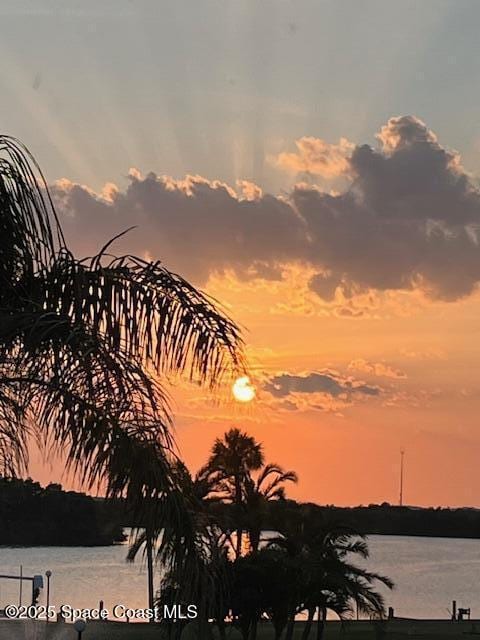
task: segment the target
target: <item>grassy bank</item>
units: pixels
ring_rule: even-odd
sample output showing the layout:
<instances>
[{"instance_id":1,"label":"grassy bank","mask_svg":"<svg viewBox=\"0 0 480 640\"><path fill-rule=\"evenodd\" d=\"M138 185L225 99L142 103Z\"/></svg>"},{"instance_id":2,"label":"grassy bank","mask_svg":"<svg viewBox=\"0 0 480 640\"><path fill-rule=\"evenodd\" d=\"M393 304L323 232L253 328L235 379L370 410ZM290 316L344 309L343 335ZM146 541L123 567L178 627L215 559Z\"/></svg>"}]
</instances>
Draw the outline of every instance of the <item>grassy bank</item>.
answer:
<instances>
[{"instance_id":1,"label":"grassy bank","mask_svg":"<svg viewBox=\"0 0 480 640\"><path fill-rule=\"evenodd\" d=\"M324 640L400 640L404 639L415 640L461 640L480 638L480 621L460 622L425 620L394 620L381 625L375 625L366 621L353 621L342 625L338 622L327 622ZM12 621L0 621L0 639L5 640L76 640L76 634L71 625L53 623L47 626L43 623ZM89 624L81 640L158 640L165 636L157 626L145 624L130 624L110 622L94 623ZM274 640L273 627L268 623L259 624L257 640ZM182 633L182 640L193 640L198 638L195 627L191 625ZM241 634L234 628L227 630L227 640L241 640ZM300 640L303 629L303 622L298 622L295 628L294 640ZM210 636L200 640L219 640L215 629ZM311 640L316 639L316 630L314 627L310 636Z\"/></svg>"}]
</instances>

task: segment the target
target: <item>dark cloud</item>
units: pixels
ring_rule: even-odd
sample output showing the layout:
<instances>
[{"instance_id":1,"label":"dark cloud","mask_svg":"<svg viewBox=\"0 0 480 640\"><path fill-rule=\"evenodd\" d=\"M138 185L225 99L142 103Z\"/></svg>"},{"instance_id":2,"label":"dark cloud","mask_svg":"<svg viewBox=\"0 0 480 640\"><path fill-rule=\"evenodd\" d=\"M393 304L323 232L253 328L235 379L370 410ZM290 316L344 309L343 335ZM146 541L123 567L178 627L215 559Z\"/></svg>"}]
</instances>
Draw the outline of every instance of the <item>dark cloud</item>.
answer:
<instances>
[{"instance_id":1,"label":"dark cloud","mask_svg":"<svg viewBox=\"0 0 480 640\"><path fill-rule=\"evenodd\" d=\"M334 372L312 372L302 375L297 375L286 373L279 374L272 377L264 384L263 388L272 395L277 398L284 398L292 394L298 393L303 394L325 394L335 398L342 396L349 397L353 394L359 394L369 396L375 396L379 395L381 391L379 387L366 384L351 378L345 378Z\"/></svg>"},{"instance_id":2,"label":"dark cloud","mask_svg":"<svg viewBox=\"0 0 480 640\"><path fill-rule=\"evenodd\" d=\"M325 272L314 275L309 282L309 287L319 295L323 299L327 301L333 300L338 286L341 284L340 278L336 275L329 274Z\"/></svg>"},{"instance_id":3,"label":"dark cloud","mask_svg":"<svg viewBox=\"0 0 480 640\"><path fill-rule=\"evenodd\" d=\"M296 256L301 256L305 242L304 224L294 212L290 203L269 195L263 195L254 200L240 197L226 185L190 176L184 181L161 178L152 173L143 178L131 174L129 185L124 192L114 193L111 201L103 200L83 187L64 183L54 187L54 196L59 204L67 234L79 252L90 252L107 237L133 225L137 227L115 244L115 251L143 253L148 252L153 258L161 258L170 267L201 283L205 283L211 273L231 269L250 278L257 271L261 277L281 277L275 265L289 262Z\"/></svg>"},{"instance_id":4,"label":"dark cloud","mask_svg":"<svg viewBox=\"0 0 480 640\"><path fill-rule=\"evenodd\" d=\"M193 176L181 181L149 174L145 178L133 173L124 192L110 188L102 198L83 187L63 181L54 187L54 195L59 203L67 235L76 249L87 254L100 247L106 239L132 225L139 227L120 240L114 251L147 253L202 285L212 273L232 269L241 277L281 278L281 265L289 263L307 264L318 272L310 281L311 289L327 300L332 299L338 287L346 298L368 289L385 290L422 288L432 298L454 300L471 293L480 279L480 250L478 242L480 219L480 193L462 167L457 155L441 146L432 132L416 117L391 118L378 135L381 147L353 146L346 160L349 187L341 193L332 195L312 186L296 186L287 197L266 195L249 183L242 184L239 193L224 184Z\"/></svg>"}]
</instances>

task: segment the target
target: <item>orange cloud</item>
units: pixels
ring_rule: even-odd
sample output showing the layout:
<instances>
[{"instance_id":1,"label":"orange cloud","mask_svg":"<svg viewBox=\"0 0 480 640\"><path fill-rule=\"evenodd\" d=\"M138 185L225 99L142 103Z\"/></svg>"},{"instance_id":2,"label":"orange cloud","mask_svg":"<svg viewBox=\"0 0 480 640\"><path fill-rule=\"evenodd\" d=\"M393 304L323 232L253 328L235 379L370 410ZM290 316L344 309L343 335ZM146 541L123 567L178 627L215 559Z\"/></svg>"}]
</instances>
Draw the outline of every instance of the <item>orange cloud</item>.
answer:
<instances>
[{"instance_id":1,"label":"orange cloud","mask_svg":"<svg viewBox=\"0 0 480 640\"><path fill-rule=\"evenodd\" d=\"M263 193L261 188L253 182L246 180L237 180L236 183L242 197L247 200L252 201L258 200L262 198Z\"/></svg>"},{"instance_id":2,"label":"orange cloud","mask_svg":"<svg viewBox=\"0 0 480 640\"><path fill-rule=\"evenodd\" d=\"M297 148L297 153L280 153L276 160L276 164L282 168L295 173L304 173L321 176L325 178L332 178L347 174L350 167L349 158L354 147L353 143L349 142L346 138L341 138L338 144L330 144L320 138L308 137L303 137L294 142Z\"/></svg>"},{"instance_id":3,"label":"orange cloud","mask_svg":"<svg viewBox=\"0 0 480 640\"><path fill-rule=\"evenodd\" d=\"M406 379L407 375L402 371L391 366L383 362L372 362L362 359L351 360L347 369L359 371L380 377L384 377L396 379Z\"/></svg>"},{"instance_id":4,"label":"orange cloud","mask_svg":"<svg viewBox=\"0 0 480 640\"><path fill-rule=\"evenodd\" d=\"M382 143L383 150L387 155L399 150L408 148L415 144L435 145L439 148L436 135L426 127L425 123L415 116L401 116L390 118L375 137Z\"/></svg>"}]
</instances>

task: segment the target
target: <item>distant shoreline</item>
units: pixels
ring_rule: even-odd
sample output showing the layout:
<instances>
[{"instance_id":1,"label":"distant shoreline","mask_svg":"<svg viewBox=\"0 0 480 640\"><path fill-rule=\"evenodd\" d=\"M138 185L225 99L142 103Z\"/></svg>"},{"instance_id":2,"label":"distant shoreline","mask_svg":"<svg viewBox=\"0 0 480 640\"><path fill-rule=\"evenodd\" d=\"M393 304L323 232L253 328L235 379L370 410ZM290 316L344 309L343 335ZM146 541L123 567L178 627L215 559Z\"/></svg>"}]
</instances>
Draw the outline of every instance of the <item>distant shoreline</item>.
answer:
<instances>
[{"instance_id":1,"label":"distant shoreline","mask_svg":"<svg viewBox=\"0 0 480 640\"><path fill-rule=\"evenodd\" d=\"M324 513L329 513L332 519L337 519L357 529L367 535L402 536L432 538L463 539L480 539L480 511L469 508L423 508L383 504L364 507L343 508L339 507L326 507Z\"/></svg>"},{"instance_id":2,"label":"distant shoreline","mask_svg":"<svg viewBox=\"0 0 480 640\"><path fill-rule=\"evenodd\" d=\"M10 479L0 478L0 547L91 547L110 546L125 541L123 530L140 525L126 510L122 500L112 502L103 498L93 498L85 494L63 490L61 486L54 484L44 487L31 480ZM480 539L480 510L468 507L462 508L427 508L407 506L398 506L387 504L351 507L341 507L297 502L293 500L269 501L263 524L264 530L280 531L285 520L297 518L300 511L307 513L312 522L327 523L331 526L346 526L365 535L398 536L453 539ZM210 507L217 516L228 516L233 506L219 503Z\"/></svg>"}]
</instances>

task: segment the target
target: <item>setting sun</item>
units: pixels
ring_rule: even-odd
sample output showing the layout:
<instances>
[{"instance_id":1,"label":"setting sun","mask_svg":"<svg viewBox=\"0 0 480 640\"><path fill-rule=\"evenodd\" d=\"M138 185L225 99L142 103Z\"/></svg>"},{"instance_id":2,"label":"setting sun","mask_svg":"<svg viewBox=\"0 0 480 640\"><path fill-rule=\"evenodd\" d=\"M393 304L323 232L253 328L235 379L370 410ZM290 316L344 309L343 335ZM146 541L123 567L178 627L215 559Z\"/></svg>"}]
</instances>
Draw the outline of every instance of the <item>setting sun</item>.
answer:
<instances>
[{"instance_id":1,"label":"setting sun","mask_svg":"<svg viewBox=\"0 0 480 640\"><path fill-rule=\"evenodd\" d=\"M255 387L251 384L249 376L244 376L237 379L233 385L232 390L234 396L237 401L242 402L249 402L253 400L256 394Z\"/></svg>"}]
</instances>

